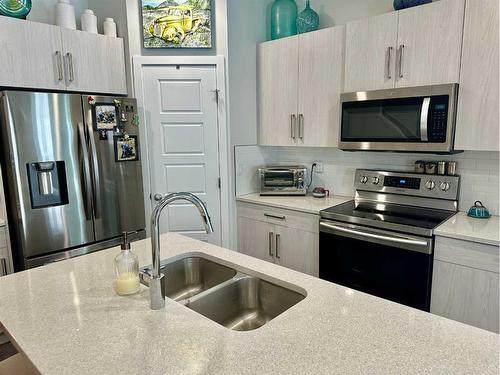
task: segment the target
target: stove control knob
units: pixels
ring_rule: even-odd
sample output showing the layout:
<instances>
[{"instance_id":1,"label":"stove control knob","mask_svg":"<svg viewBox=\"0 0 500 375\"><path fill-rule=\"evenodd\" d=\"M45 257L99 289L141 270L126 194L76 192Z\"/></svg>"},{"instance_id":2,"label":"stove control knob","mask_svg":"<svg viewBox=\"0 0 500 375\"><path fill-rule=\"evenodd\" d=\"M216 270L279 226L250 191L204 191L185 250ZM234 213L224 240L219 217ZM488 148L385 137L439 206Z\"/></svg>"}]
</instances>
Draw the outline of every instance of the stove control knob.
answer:
<instances>
[{"instance_id":1,"label":"stove control knob","mask_svg":"<svg viewBox=\"0 0 500 375\"><path fill-rule=\"evenodd\" d=\"M442 191L448 191L450 188L450 183L445 181L444 181L440 183L440 186L439 186Z\"/></svg>"},{"instance_id":2,"label":"stove control knob","mask_svg":"<svg viewBox=\"0 0 500 375\"><path fill-rule=\"evenodd\" d=\"M366 176L361 176L360 178L360 182L364 184L365 183L367 183L368 179L368 177Z\"/></svg>"},{"instance_id":3,"label":"stove control knob","mask_svg":"<svg viewBox=\"0 0 500 375\"><path fill-rule=\"evenodd\" d=\"M372 182L374 185L378 185L379 181L380 181L379 178L380 177L372 177Z\"/></svg>"},{"instance_id":4,"label":"stove control knob","mask_svg":"<svg viewBox=\"0 0 500 375\"><path fill-rule=\"evenodd\" d=\"M428 180L425 185L428 190L433 190L435 187L435 182L431 180Z\"/></svg>"}]
</instances>

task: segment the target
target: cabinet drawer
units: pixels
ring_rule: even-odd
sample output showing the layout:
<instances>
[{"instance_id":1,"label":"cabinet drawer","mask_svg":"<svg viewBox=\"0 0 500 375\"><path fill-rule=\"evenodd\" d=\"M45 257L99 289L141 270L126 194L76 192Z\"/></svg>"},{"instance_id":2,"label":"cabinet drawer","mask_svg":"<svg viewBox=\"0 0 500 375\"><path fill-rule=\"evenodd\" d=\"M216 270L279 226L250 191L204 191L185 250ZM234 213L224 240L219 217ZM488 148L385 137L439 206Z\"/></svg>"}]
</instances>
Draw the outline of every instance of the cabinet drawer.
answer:
<instances>
[{"instance_id":1,"label":"cabinet drawer","mask_svg":"<svg viewBox=\"0 0 500 375\"><path fill-rule=\"evenodd\" d=\"M487 271L498 273L499 265L499 247L472 242L437 236L436 238L434 259Z\"/></svg>"},{"instance_id":2,"label":"cabinet drawer","mask_svg":"<svg viewBox=\"0 0 500 375\"><path fill-rule=\"evenodd\" d=\"M237 203L238 216L283 226L315 233L319 233L319 215L303 213L291 210L275 208L263 205L244 203Z\"/></svg>"}]
</instances>

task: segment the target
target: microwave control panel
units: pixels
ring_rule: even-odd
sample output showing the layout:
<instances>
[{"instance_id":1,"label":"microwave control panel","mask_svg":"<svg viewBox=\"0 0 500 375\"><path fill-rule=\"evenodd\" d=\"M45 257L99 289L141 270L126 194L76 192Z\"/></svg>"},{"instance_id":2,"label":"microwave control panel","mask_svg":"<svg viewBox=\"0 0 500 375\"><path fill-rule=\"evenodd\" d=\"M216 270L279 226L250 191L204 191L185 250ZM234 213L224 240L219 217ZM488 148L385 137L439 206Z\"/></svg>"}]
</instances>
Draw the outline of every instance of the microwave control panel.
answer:
<instances>
[{"instance_id":1,"label":"microwave control panel","mask_svg":"<svg viewBox=\"0 0 500 375\"><path fill-rule=\"evenodd\" d=\"M449 99L449 96L445 95L439 96L432 97L429 110L428 129L428 138L429 142L441 143L446 141L447 131Z\"/></svg>"}]
</instances>

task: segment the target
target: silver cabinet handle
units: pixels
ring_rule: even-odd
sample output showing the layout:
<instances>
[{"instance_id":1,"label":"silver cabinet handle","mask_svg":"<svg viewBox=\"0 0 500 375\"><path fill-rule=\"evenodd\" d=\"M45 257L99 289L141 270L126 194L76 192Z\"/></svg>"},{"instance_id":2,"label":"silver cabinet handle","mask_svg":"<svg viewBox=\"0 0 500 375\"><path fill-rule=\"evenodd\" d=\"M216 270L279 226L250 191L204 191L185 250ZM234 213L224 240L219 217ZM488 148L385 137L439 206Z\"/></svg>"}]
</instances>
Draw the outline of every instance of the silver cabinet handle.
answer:
<instances>
[{"instance_id":1,"label":"silver cabinet handle","mask_svg":"<svg viewBox=\"0 0 500 375\"><path fill-rule=\"evenodd\" d=\"M389 46L387 50L386 59L386 78L390 80L392 78L390 66L391 66L391 58L393 47L391 46Z\"/></svg>"},{"instance_id":2,"label":"silver cabinet handle","mask_svg":"<svg viewBox=\"0 0 500 375\"><path fill-rule=\"evenodd\" d=\"M93 129L91 124L87 122L87 127L89 140L91 157L90 158L92 169L94 200L93 199L95 219L99 219L101 216L101 208L102 206L101 201L100 188L101 188L99 167L99 163L97 159L96 143L95 142Z\"/></svg>"},{"instance_id":3,"label":"silver cabinet handle","mask_svg":"<svg viewBox=\"0 0 500 375\"><path fill-rule=\"evenodd\" d=\"M264 216L268 218L271 218L281 220L285 220L286 218L286 216L279 216L265 213Z\"/></svg>"},{"instance_id":4,"label":"silver cabinet handle","mask_svg":"<svg viewBox=\"0 0 500 375\"><path fill-rule=\"evenodd\" d=\"M160 201L164 198L163 197L161 194L157 193L155 195L154 193L153 199L156 201Z\"/></svg>"},{"instance_id":5,"label":"silver cabinet handle","mask_svg":"<svg viewBox=\"0 0 500 375\"><path fill-rule=\"evenodd\" d=\"M273 242L274 234L273 232L269 232L269 242L268 244L269 256L274 257L273 246Z\"/></svg>"},{"instance_id":6,"label":"silver cabinet handle","mask_svg":"<svg viewBox=\"0 0 500 375\"><path fill-rule=\"evenodd\" d=\"M276 258L279 259L280 259L280 234L276 234Z\"/></svg>"},{"instance_id":7,"label":"silver cabinet handle","mask_svg":"<svg viewBox=\"0 0 500 375\"><path fill-rule=\"evenodd\" d=\"M303 114L299 114L299 139L303 140L304 136L304 116Z\"/></svg>"},{"instance_id":8,"label":"silver cabinet handle","mask_svg":"<svg viewBox=\"0 0 500 375\"><path fill-rule=\"evenodd\" d=\"M58 80L61 81L64 79L63 66L63 60L61 51L56 51L55 53L57 62L58 76Z\"/></svg>"},{"instance_id":9,"label":"silver cabinet handle","mask_svg":"<svg viewBox=\"0 0 500 375\"><path fill-rule=\"evenodd\" d=\"M69 51L66 55L67 60L68 64L69 76L68 80L71 82L73 82L75 77L74 76L74 72L73 57L71 53Z\"/></svg>"},{"instance_id":10,"label":"silver cabinet handle","mask_svg":"<svg viewBox=\"0 0 500 375\"><path fill-rule=\"evenodd\" d=\"M7 265L6 260L5 258L1 258L0 261L0 276L4 276L7 275L8 271L7 270Z\"/></svg>"},{"instance_id":11,"label":"silver cabinet handle","mask_svg":"<svg viewBox=\"0 0 500 375\"><path fill-rule=\"evenodd\" d=\"M84 194L84 208L87 221L92 219L91 214L92 190L91 181L89 159L87 144L85 140L85 136L84 127L83 123L78 123L78 133L83 162L83 168Z\"/></svg>"},{"instance_id":12,"label":"silver cabinet handle","mask_svg":"<svg viewBox=\"0 0 500 375\"><path fill-rule=\"evenodd\" d=\"M398 56L399 54L398 62L399 78L403 78L404 74L403 76L403 54L405 46L406 45L402 44L399 47L399 51Z\"/></svg>"},{"instance_id":13,"label":"silver cabinet handle","mask_svg":"<svg viewBox=\"0 0 500 375\"><path fill-rule=\"evenodd\" d=\"M291 116L291 137L294 141L296 138L296 127L297 125L296 116L297 115L293 114Z\"/></svg>"}]
</instances>

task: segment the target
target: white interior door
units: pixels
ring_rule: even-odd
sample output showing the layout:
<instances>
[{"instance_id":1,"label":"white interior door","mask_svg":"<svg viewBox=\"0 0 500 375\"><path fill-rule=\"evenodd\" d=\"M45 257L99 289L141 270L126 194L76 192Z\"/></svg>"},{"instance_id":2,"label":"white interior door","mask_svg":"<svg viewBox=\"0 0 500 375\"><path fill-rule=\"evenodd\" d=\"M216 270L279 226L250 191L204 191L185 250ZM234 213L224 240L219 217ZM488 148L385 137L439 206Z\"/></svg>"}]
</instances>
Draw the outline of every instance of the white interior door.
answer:
<instances>
[{"instance_id":1,"label":"white interior door","mask_svg":"<svg viewBox=\"0 0 500 375\"><path fill-rule=\"evenodd\" d=\"M180 201L171 205L161 218L161 231L179 232L195 238L221 245L221 227L219 173L219 152L218 139L216 67L195 65L149 66L143 68L144 96L144 106L148 131L148 150L150 165L152 205L157 204L154 198L156 194L164 195L175 192L190 192L196 195L206 203L215 230L213 234L207 235L197 209L187 202Z\"/></svg>"}]
</instances>

